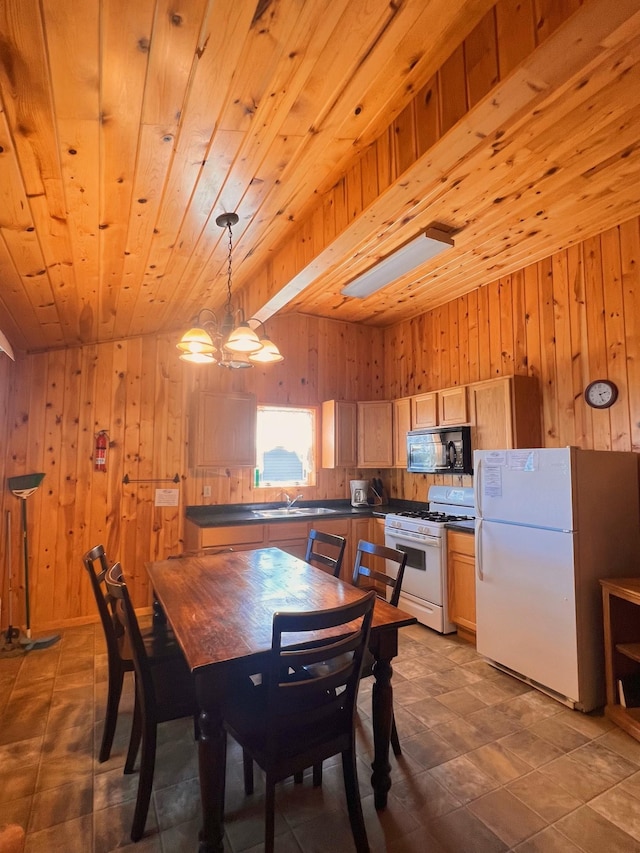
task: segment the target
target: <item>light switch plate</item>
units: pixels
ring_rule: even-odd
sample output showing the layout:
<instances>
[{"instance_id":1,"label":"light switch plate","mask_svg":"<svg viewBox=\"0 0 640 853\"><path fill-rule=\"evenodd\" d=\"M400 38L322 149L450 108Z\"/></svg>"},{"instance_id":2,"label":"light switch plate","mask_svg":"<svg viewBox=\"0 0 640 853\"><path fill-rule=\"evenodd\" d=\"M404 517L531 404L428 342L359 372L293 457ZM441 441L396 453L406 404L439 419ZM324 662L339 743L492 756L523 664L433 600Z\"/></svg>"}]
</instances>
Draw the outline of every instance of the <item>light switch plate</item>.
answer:
<instances>
[{"instance_id":1,"label":"light switch plate","mask_svg":"<svg viewBox=\"0 0 640 853\"><path fill-rule=\"evenodd\" d=\"M211 486L207 485L206 484L203 488L203 497L211 497Z\"/></svg>"}]
</instances>

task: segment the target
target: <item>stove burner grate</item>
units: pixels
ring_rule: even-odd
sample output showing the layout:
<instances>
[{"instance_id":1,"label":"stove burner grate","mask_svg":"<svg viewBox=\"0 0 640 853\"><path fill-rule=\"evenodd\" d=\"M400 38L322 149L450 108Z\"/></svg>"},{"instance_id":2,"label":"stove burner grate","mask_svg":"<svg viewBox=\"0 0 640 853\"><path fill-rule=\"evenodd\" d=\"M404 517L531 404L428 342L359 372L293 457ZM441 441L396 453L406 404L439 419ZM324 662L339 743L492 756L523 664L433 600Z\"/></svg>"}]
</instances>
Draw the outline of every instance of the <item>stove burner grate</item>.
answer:
<instances>
[{"instance_id":1,"label":"stove burner grate","mask_svg":"<svg viewBox=\"0 0 640 853\"><path fill-rule=\"evenodd\" d=\"M399 512L393 514L400 517L440 523L448 523L456 521L469 520L473 520L473 516L465 515L456 515L435 511L412 511L408 510Z\"/></svg>"}]
</instances>

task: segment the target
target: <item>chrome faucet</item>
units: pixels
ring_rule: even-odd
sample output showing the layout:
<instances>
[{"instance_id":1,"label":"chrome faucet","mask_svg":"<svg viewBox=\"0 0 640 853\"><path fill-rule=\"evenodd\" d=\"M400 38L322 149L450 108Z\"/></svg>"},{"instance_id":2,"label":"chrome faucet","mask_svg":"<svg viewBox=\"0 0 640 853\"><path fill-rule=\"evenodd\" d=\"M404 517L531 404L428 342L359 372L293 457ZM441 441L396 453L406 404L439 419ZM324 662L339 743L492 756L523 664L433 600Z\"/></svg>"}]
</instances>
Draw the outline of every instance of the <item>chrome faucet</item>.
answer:
<instances>
[{"instance_id":1,"label":"chrome faucet","mask_svg":"<svg viewBox=\"0 0 640 853\"><path fill-rule=\"evenodd\" d=\"M303 495L299 494L295 497L292 500L289 495L285 491L284 496L287 504L286 509L288 510L292 508L295 502L303 497Z\"/></svg>"}]
</instances>

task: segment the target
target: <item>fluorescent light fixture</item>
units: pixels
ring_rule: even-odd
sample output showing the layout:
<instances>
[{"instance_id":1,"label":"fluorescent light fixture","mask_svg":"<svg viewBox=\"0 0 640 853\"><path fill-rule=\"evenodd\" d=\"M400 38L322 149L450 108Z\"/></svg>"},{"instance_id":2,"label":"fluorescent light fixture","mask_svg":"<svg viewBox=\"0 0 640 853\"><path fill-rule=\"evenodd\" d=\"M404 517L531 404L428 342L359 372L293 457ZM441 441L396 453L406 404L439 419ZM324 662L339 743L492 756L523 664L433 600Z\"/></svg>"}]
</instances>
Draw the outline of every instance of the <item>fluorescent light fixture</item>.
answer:
<instances>
[{"instance_id":1,"label":"fluorescent light fixture","mask_svg":"<svg viewBox=\"0 0 640 853\"><path fill-rule=\"evenodd\" d=\"M401 247L354 280L342 289L341 293L349 297L364 298L381 289L450 247L454 246L454 242L450 234L436 227L429 227L426 231Z\"/></svg>"}]
</instances>

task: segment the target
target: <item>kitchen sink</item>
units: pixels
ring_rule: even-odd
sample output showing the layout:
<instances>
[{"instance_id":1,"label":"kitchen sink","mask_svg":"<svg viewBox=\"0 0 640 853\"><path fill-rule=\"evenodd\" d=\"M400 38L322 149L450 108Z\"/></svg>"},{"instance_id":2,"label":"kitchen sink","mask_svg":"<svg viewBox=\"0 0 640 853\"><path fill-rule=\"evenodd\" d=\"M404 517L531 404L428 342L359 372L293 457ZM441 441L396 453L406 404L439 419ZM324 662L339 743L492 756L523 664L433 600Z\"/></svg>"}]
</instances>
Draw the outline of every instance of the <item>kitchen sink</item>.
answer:
<instances>
[{"instance_id":1,"label":"kitchen sink","mask_svg":"<svg viewBox=\"0 0 640 853\"><path fill-rule=\"evenodd\" d=\"M289 508L284 507L280 508L261 510L253 510L252 514L257 517L262 518L280 518L310 516L316 516L330 514L337 512L337 510L323 507L295 507Z\"/></svg>"}]
</instances>

